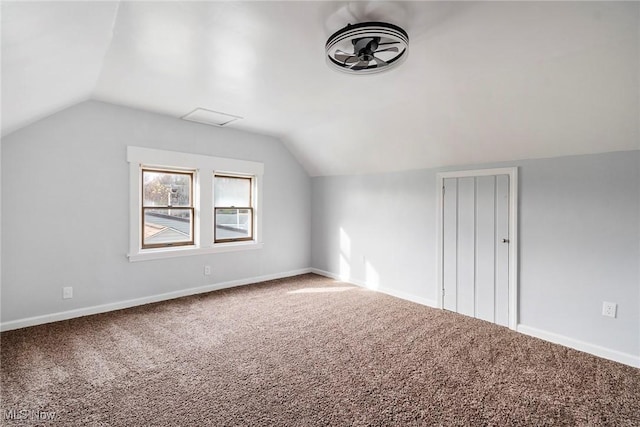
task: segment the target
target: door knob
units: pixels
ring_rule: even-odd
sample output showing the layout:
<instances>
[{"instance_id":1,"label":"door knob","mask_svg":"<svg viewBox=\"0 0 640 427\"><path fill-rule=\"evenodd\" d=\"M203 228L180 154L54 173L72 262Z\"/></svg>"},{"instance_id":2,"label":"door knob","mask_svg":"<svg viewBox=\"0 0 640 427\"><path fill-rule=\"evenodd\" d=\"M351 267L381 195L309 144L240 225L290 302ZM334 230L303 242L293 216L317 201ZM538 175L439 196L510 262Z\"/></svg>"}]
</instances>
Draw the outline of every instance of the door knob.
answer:
<instances>
[{"instance_id":1,"label":"door knob","mask_svg":"<svg viewBox=\"0 0 640 427\"><path fill-rule=\"evenodd\" d=\"M503 238L502 241L504 243L509 243L509 239L505 238Z\"/></svg>"}]
</instances>

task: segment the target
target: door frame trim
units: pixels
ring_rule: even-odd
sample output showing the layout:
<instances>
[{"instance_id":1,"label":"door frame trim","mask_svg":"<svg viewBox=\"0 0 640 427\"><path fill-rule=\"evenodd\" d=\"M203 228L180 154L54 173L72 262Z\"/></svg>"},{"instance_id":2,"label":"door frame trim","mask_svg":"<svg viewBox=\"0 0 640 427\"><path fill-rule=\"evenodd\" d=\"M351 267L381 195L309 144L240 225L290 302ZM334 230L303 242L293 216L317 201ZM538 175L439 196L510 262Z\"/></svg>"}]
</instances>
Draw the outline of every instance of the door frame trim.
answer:
<instances>
[{"instance_id":1,"label":"door frame trim","mask_svg":"<svg viewBox=\"0 0 640 427\"><path fill-rule=\"evenodd\" d=\"M510 179L509 192L509 265L509 329L516 330L518 322L518 209L518 167L505 167L501 168L450 171L437 173L437 231L436 235L438 240L437 245L437 300L438 308L443 309L444 305L443 300L444 296L443 291L444 284L443 269L444 256L443 252L444 236L443 220L444 196L443 187L445 178L453 178L476 177L498 175L508 175Z\"/></svg>"}]
</instances>

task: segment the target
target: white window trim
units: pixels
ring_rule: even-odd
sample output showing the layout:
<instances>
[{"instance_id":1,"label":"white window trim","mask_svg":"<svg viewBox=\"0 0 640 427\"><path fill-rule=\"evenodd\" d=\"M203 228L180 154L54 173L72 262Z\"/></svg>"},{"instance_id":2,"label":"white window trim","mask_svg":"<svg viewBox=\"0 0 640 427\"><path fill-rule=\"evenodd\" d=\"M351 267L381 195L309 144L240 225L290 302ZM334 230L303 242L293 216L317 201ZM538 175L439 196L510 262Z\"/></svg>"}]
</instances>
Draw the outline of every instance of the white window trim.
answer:
<instances>
[{"instance_id":1,"label":"white window trim","mask_svg":"<svg viewBox=\"0 0 640 427\"><path fill-rule=\"evenodd\" d=\"M130 262L216 253L256 249L263 248L262 233L262 178L264 171L264 163L186 153L129 146L127 152L130 174L130 211L129 250L128 257ZM194 245L167 248L141 249L141 180L140 165L158 167L196 170L194 178L194 200L195 214ZM254 241L213 243L213 181L214 173L239 174L253 176L256 195L254 201Z\"/></svg>"}]
</instances>

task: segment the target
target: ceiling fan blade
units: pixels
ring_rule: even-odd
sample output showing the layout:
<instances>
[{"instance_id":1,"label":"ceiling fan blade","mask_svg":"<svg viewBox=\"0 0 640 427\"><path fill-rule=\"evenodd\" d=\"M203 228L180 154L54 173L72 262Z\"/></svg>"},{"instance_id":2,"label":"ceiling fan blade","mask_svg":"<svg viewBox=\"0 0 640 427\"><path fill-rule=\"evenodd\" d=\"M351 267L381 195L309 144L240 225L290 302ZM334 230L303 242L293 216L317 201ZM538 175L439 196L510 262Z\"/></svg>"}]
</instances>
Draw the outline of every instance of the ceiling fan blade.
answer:
<instances>
[{"instance_id":1,"label":"ceiling fan blade","mask_svg":"<svg viewBox=\"0 0 640 427\"><path fill-rule=\"evenodd\" d=\"M336 53L334 56L336 60L345 64L351 64L359 61L358 57L354 55L345 55Z\"/></svg>"},{"instance_id":2,"label":"ceiling fan blade","mask_svg":"<svg viewBox=\"0 0 640 427\"><path fill-rule=\"evenodd\" d=\"M344 52L340 50L336 50L334 54L334 58L338 61L346 64L351 63L353 63L359 61L358 57L356 55Z\"/></svg>"},{"instance_id":3,"label":"ceiling fan blade","mask_svg":"<svg viewBox=\"0 0 640 427\"><path fill-rule=\"evenodd\" d=\"M350 67L351 70L359 70L367 68L369 64L369 61L361 61Z\"/></svg>"},{"instance_id":4,"label":"ceiling fan blade","mask_svg":"<svg viewBox=\"0 0 640 427\"><path fill-rule=\"evenodd\" d=\"M399 52L399 49L396 47L391 47L384 49L376 50L375 53L386 52Z\"/></svg>"},{"instance_id":5,"label":"ceiling fan blade","mask_svg":"<svg viewBox=\"0 0 640 427\"><path fill-rule=\"evenodd\" d=\"M337 49L335 52L336 56L338 54L342 55L351 56L355 55L353 54L355 53L351 53L345 52L341 50Z\"/></svg>"},{"instance_id":6,"label":"ceiling fan blade","mask_svg":"<svg viewBox=\"0 0 640 427\"><path fill-rule=\"evenodd\" d=\"M374 56L373 59L378 67L382 67L388 65L388 63L387 62L380 59Z\"/></svg>"}]
</instances>

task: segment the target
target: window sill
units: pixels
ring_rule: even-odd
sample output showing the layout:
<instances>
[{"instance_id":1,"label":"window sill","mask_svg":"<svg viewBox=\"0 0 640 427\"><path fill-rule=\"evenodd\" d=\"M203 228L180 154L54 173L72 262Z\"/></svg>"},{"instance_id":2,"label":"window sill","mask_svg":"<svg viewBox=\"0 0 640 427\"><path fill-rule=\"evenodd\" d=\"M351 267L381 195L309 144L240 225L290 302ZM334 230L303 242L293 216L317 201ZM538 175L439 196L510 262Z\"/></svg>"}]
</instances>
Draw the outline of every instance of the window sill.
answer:
<instances>
[{"instance_id":1,"label":"window sill","mask_svg":"<svg viewBox=\"0 0 640 427\"><path fill-rule=\"evenodd\" d=\"M146 261L151 260L170 258L218 253L239 251L260 249L264 246L261 242L250 241L246 242L220 243L207 247L194 247L194 246L170 248L150 249L141 250L134 254L129 254L128 258L130 262Z\"/></svg>"}]
</instances>

